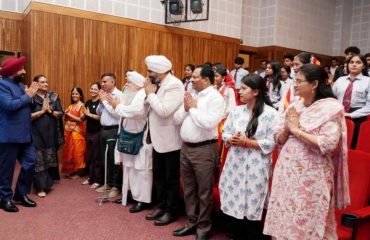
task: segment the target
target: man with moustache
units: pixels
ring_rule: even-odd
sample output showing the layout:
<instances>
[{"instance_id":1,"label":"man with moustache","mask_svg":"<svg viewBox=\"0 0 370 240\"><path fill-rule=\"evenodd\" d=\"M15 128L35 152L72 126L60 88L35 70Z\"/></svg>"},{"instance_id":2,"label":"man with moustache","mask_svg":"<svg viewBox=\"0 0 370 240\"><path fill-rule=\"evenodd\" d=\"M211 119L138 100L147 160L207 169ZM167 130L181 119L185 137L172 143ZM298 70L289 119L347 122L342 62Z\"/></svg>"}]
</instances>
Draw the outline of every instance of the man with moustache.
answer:
<instances>
[{"instance_id":1,"label":"man with moustache","mask_svg":"<svg viewBox=\"0 0 370 240\"><path fill-rule=\"evenodd\" d=\"M35 148L32 142L31 131L31 112L30 105L32 97L34 97L38 89L38 83L33 82L29 88L24 86L22 82L26 73L24 69L25 57L17 58L12 57L5 60L2 65L0 72L2 79L0 82L0 172L0 208L8 212L17 212L20 210L13 204L12 200L19 202L26 207L36 207L37 204L26 195L30 193L33 175L33 171L36 163L36 155ZM21 168L16 187L14 197L12 190L12 181L17 158L21 166Z\"/></svg>"},{"instance_id":2,"label":"man with moustache","mask_svg":"<svg viewBox=\"0 0 370 240\"><path fill-rule=\"evenodd\" d=\"M120 191L121 187L122 174L121 170L119 166L115 165L114 160L114 152L120 117L114 110L112 106L108 103L107 99L108 97L118 99L122 99L122 92L116 88L116 76L112 73L104 73L101 77L101 86L102 88L99 93L100 102L96 110L97 114L101 116L100 120L101 126L101 150L102 156L100 164L104 166L105 153L107 147L107 173L106 180L107 186L102 186L95 191L100 192L105 192L106 190L110 190L108 197L111 199L117 197Z\"/></svg>"},{"instance_id":3,"label":"man with moustache","mask_svg":"<svg viewBox=\"0 0 370 240\"><path fill-rule=\"evenodd\" d=\"M197 234L196 240L206 240L211 230L212 223L211 219L212 207L213 176L215 167L218 161L218 151L217 147L218 137L218 125L223 116L225 103L222 96L214 86L214 70L206 64L195 68L193 72L192 79L193 89L198 93L193 96L189 93L185 93L184 104L178 109L174 115L174 120L176 124L181 125L181 129L180 134L183 141L180 156L180 173L181 173L185 205L188 220L185 226L174 231L172 235L181 237L191 234Z\"/></svg>"},{"instance_id":4,"label":"man with moustache","mask_svg":"<svg viewBox=\"0 0 370 240\"><path fill-rule=\"evenodd\" d=\"M152 145L146 143L147 125L147 116L148 110L145 108L144 103L146 95L144 88L145 78L140 74L135 71L128 71L126 74L127 80L123 94L123 96L121 100L108 97L108 101L114 108L116 113L121 116L120 124L119 128L132 133L144 132L144 136L142 140L143 145L137 155L133 155L119 152L116 147L115 154L115 163L122 163L123 167L122 205L126 206L128 196L128 192L130 189L132 197L137 203L130 209L130 213L134 213L142 211L151 201L153 177L152 168Z\"/></svg>"},{"instance_id":5,"label":"man with moustache","mask_svg":"<svg viewBox=\"0 0 370 240\"><path fill-rule=\"evenodd\" d=\"M153 165L154 183L156 187L159 205L157 210L146 216L146 220L154 220L154 226L163 226L169 224L177 219L176 212L177 204L179 197L179 168L180 150L182 143L180 135L180 127L176 125L173 120L173 114L183 104L184 88L182 82L178 78L171 74L172 64L165 56L159 55L146 56L145 62L147 66L148 74L148 78L145 83L146 103L150 108L149 113L149 129L147 141L152 142L153 148Z\"/></svg>"}]
</instances>

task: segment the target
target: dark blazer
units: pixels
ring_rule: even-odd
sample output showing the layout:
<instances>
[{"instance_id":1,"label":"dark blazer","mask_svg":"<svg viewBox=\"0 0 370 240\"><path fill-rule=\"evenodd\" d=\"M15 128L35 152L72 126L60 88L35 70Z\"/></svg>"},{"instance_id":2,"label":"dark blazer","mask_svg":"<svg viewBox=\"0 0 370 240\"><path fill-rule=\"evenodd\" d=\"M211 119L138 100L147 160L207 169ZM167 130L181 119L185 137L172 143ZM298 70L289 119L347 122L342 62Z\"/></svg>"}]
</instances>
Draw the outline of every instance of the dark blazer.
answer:
<instances>
[{"instance_id":1,"label":"dark blazer","mask_svg":"<svg viewBox=\"0 0 370 240\"><path fill-rule=\"evenodd\" d=\"M18 83L7 77L4 77L0 82L0 143L30 143L32 139L31 134L31 112L30 108L31 98L26 94L24 90L25 86L21 83Z\"/></svg>"}]
</instances>

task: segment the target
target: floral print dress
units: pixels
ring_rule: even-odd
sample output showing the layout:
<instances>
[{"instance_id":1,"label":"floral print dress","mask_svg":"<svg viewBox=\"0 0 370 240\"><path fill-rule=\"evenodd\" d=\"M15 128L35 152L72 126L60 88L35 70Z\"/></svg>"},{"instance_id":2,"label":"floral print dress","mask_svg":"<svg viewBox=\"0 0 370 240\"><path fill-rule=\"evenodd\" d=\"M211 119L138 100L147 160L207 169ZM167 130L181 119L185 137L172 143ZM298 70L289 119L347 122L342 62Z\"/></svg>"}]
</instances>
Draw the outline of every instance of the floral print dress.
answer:
<instances>
[{"instance_id":1,"label":"floral print dress","mask_svg":"<svg viewBox=\"0 0 370 240\"><path fill-rule=\"evenodd\" d=\"M336 239L335 205L341 208L349 204L347 157L346 131L343 108L335 99L321 99L306 108L301 101L297 101L288 108L295 107L297 111L301 112L300 121L301 131L318 136L318 147L311 146L291 135L281 150L274 171L270 201L265 222L264 234L273 236L278 240L287 240L308 239L313 240ZM284 129L284 118L280 118L276 126L275 136Z\"/></svg>"},{"instance_id":2,"label":"floral print dress","mask_svg":"<svg viewBox=\"0 0 370 240\"><path fill-rule=\"evenodd\" d=\"M219 185L221 206L221 210L226 214L239 219L246 217L250 220L261 220L263 209L267 199L268 191L269 178L271 167L271 153L275 147L275 142L273 134L273 125L277 114L276 110L269 106L265 105L263 113L259 116L257 130L252 139L257 140L260 146L259 150L250 148L231 146L229 149L225 164L221 174ZM250 117L249 111L245 104L235 108L229 115L224 125L222 137L225 142L238 131L244 133L248 124Z\"/></svg>"}]
</instances>

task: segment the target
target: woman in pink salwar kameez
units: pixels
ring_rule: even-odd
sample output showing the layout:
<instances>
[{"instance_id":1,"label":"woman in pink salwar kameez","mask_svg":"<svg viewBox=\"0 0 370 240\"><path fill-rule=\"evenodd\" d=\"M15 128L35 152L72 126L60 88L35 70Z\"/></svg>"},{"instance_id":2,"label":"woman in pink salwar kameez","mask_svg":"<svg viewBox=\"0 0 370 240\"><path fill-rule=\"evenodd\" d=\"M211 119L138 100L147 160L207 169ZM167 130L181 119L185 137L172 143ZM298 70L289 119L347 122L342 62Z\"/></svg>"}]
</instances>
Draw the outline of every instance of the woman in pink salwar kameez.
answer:
<instances>
[{"instance_id":1,"label":"woman in pink salwar kameez","mask_svg":"<svg viewBox=\"0 0 370 240\"><path fill-rule=\"evenodd\" d=\"M324 69L319 66L311 64L305 64L299 71L294 85L295 91L302 99L290 105L281 121L276 125L275 138L278 143L283 145L274 171L271 195L264 227L264 234L271 235L274 239L293 240L308 240L337 239L335 215L335 208L345 208L349 203L347 156L346 129L343 106L336 100L327 81L328 77Z\"/></svg>"}]
</instances>

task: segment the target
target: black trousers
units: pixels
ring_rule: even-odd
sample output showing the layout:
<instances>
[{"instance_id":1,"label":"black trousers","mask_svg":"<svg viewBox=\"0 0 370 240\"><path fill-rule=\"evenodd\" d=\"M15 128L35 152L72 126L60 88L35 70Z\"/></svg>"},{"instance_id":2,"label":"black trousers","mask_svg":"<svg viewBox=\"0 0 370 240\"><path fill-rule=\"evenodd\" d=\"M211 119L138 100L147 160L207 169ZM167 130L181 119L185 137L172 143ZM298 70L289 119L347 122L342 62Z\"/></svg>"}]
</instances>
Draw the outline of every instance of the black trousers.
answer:
<instances>
[{"instance_id":1,"label":"black trousers","mask_svg":"<svg viewBox=\"0 0 370 240\"><path fill-rule=\"evenodd\" d=\"M101 159L98 168L102 166L104 170L104 166L105 158L106 147L108 147L107 154L107 185L121 189L122 187L122 170L119 165L115 165L114 160L114 150L115 148L118 128L113 129L106 130L102 129L101 132L101 137L100 135L101 142L100 147L101 145ZM103 173L103 180L104 178L104 171Z\"/></svg>"},{"instance_id":2,"label":"black trousers","mask_svg":"<svg viewBox=\"0 0 370 240\"><path fill-rule=\"evenodd\" d=\"M356 149L359 133L361 124L368 119L366 118L368 117L362 117L358 118L355 118L351 120L354 122L354 131L352 140L351 145L351 149ZM350 113L360 108L351 108L349 111Z\"/></svg>"},{"instance_id":3,"label":"black trousers","mask_svg":"<svg viewBox=\"0 0 370 240\"><path fill-rule=\"evenodd\" d=\"M96 183L103 184L104 182L104 163L103 165L99 164L101 157L101 146L100 131L96 131L98 132L87 132L86 135L86 146L87 150L86 167L87 172L89 175L89 181L92 185L92 183Z\"/></svg>"},{"instance_id":4,"label":"black trousers","mask_svg":"<svg viewBox=\"0 0 370 240\"><path fill-rule=\"evenodd\" d=\"M179 189L180 167L180 150L172 151L173 152L160 153L156 152L153 148L153 166L154 184L156 188L157 194L157 199L159 203L159 208L164 210L172 215L176 214L177 205L179 198Z\"/></svg>"},{"instance_id":5,"label":"black trousers","mask_svg":"<svg viewBox=\"0 0 370 240\"><path fill-rule=\"evenodd\" d=\"M269 240L272 238L269 236L263 235L263 230L262 221L251 221L245 218L241 220L230 216L226 216L227 228L228 228L232 238L236 240Z\"/></svg>"}]
</instances>

